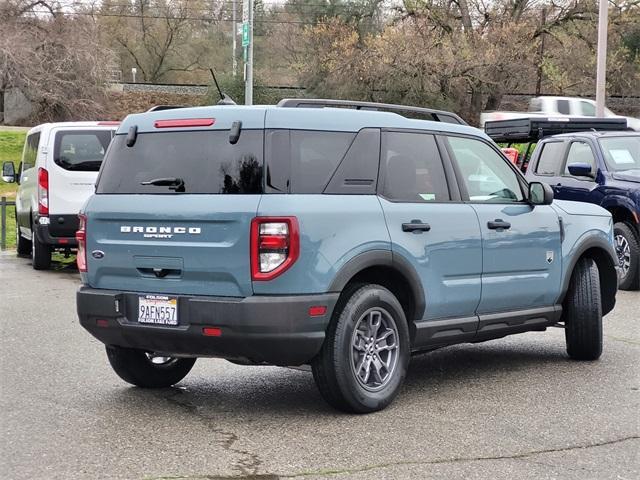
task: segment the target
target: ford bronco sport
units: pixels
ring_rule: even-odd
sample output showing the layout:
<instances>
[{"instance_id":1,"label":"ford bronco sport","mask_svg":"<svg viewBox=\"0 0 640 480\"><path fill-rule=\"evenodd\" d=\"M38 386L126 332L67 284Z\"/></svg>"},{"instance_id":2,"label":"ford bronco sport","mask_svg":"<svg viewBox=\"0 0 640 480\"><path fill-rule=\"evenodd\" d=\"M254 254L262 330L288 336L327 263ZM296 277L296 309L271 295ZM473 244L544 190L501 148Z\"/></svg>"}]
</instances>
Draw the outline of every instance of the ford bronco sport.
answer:
<instances>
[{"instance_id":1,"label":"ford bronco sport","mask_svg":"<svg viewBox=\"0 0 640 480\"><path fill-rule=\"evenodd\" d=\"M141 387L167 387L184 379L198 357L220 357L242 364L309 365L322 396L337 409L361 413L381 410L393 400L402 385L411 354L463 342L480 342L557 325L565 326L568 356L581 360L596 360L602 352L602 317L613 309L617 287L617 267L611 214L597 205L553 201L553 190L541 183L528 183L490 139L452 114L425 109L322 100L286 100L275 106L219 106L165 110L128 116L119 127L100 172L96 192L87 202L80 219L78 264L83 284L76 295L80 324L104 344L112 367L123 380ZM423 114L431 120L410 119L403 115Z\"/></svg>"}]
</instances>

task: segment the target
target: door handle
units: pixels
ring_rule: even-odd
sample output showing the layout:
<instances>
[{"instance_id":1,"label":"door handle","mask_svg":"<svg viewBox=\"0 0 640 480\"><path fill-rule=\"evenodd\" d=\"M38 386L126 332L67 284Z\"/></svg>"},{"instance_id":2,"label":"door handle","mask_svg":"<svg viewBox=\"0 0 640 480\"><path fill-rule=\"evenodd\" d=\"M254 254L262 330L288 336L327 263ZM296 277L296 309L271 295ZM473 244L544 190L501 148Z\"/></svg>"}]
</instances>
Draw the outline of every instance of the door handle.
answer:
<instances>
[{"instance_id":1,"label":"door handle","mask_svg":"<svg viewBox=\"0 0 640 480\"><path fill-rule=\"evenodd\" d=\"M408 223L402 223L402 231L405 232L423 232L423 231L427 232L431 230L430 224L424 223L420 220L415 219Z\"/></svg>"},{"instance_id":2,"label":"door handle","mask_svg":"<svg viewBox=\"0 0 640 480\"><path fill-rule=\"evenodd\" d=\"M487 222L487 225L489 229L500 230L505 230L510 228L511 224L508 222L506 222L501 219L495 219L497 220Z\"/></svg>"}]
</instances>

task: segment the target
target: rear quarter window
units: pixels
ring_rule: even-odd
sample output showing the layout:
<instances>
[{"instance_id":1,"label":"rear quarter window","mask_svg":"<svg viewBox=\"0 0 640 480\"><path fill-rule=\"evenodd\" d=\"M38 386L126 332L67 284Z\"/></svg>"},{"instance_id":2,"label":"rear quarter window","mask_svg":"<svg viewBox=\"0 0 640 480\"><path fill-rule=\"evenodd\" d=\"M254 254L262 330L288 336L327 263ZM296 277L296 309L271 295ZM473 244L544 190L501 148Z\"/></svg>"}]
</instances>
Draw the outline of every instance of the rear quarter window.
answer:
<instances>
[{"instance_id":1,"label":"rear quarter window","mask_svg":"<svg viewBox=\"0 0 640 480\"><path fill-rule=\"evenodd\" d=\"M98 183L97 194L161 194L176 193L169 186L145 185L141 183L164 178L176 178L184 181L184 194L258 194L263 192L263 130L243 130L237 143L229 143L229 130L173 131L158 133L139 133L133 147L126 146L126 135L117 135L114 139L105 161Z\"/></svg>"},{"instance_id":2,"label":"rear quarter window","mask_svg":"<svg viewBox=\"0 0 640 480\"><path fill-rule=\"evenodd\" d=\"M59 166L66 170L75 171L99 171L102 162L106 151L114 132L110 130L95 130L91 131L87 130L79 131L60 131L56 132L54 147L54 162Z\"/></svg>"}]
</instances>

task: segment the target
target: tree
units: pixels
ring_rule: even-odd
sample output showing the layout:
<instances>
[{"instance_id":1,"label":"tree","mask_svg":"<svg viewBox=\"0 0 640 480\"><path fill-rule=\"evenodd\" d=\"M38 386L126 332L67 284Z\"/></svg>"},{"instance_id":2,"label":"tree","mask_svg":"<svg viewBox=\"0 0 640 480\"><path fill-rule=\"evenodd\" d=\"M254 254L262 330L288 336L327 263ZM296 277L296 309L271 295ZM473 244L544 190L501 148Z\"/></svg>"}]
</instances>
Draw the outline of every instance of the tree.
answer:
<instances>
[{"instance_id":1,"label":"tree","mask_svg":"<svg viewBox=\"0 0 640 480\"><path fill-rule=\"evenodd\" d=\"M40 1L16 0L3 4L0 14L1 21L0 50L0 98L4 97L5 91L10 88L18 88L34 103L37 117L40 121L54 121L74 119L95 119L101 115L105 89L106 70L111 53L99 44L96 24L89 18L64 15L54 4Z\"/></svg>"}]
</instances>

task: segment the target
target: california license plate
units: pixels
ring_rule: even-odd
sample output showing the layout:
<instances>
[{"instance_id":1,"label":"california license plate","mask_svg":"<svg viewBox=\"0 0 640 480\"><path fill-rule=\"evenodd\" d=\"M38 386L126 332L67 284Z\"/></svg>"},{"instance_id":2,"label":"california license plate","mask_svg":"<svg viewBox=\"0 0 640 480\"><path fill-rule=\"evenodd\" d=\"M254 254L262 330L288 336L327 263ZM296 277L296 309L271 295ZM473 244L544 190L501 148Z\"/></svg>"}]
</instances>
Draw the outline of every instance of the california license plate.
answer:
<instances>
[{"instance_id":1,"label":"california license plate","mask_svg":"<svg viewBox=\"0 0 640 480\"><path fill-rule=\"evenodd\" d=\"M177 298L159 295L144 295L146 296L139 296L138 323L142 323L174 326L178 324L178 317Z\"/></svg>"}]
</instances>

